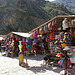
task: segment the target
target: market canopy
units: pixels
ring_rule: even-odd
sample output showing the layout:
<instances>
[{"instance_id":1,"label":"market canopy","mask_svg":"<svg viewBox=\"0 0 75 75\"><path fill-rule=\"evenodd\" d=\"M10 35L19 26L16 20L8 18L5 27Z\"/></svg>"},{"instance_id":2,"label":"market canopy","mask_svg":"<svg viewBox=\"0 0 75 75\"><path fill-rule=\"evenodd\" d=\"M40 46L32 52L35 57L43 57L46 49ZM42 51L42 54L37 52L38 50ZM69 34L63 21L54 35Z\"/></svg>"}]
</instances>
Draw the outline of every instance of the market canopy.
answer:
<instances>
[{"instance_id":1,"label":"market canopy","mask_svg":"<svg viewBox=\"0 0 75 75\"><path fill-rule=\"evenodd\" d=\"M8 35L14 34L18 35L22 37L30 37L32 35L28 33L16 32L12 32L8 34L4 37L10 36Z\"/></svg>"},{"instance_id":2,"label":"market canopy","mask_svg":"<svg viewBox=\"0 0 75 75\"><path fill-rule=\"evenodd\" d=\"M3 40L3 37L0 37L0 40Z\"/></svg>"},{"instance_id":3,"label":"market canopy","mask_svg":"<svg viewBox=\"0 0 75 75\"><path fill-rule=\"evenodd\" d=\"M30 37L32 35L28 33L16 32L11 32L14 34L24 37Z\"/></svg>"}]
</instances>

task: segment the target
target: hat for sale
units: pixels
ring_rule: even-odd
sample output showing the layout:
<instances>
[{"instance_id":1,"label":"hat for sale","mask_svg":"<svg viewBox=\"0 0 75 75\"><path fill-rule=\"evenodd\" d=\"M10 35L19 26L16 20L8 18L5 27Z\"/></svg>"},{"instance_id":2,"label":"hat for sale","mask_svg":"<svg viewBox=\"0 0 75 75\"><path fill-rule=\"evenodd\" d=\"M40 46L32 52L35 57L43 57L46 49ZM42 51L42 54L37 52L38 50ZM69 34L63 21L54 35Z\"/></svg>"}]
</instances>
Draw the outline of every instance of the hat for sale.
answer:
<instances>
[{"instance_id":1,"label":"hat for sale","mask_svg":"<svg viewBox=\"0 0 75 75\"><path fill-rule=\"evenodd\" d=\"M66 47L62 50L65 51L71 50L70 49L68 46L64 46Z\"/></svg>"},{"instance_id":2,"label":"hat for sale","mask_svg":"<svg viewBox=\"0 0 75 75\"><path fill-rule=\"evenodd\" d=\"M65 32L65 36L67 33L68 32Z\"/></svg>"},{"instance_id":3,"label":"hat for sale","mask_svg":"<svg viewBox=\"0 0 75 75\"><path fill-rule=\"evenodd\" d=\"M64 54L63 53L59 53L55 56L60 57Z\"/></svg>"},{"instance_id":4,"label":"hat for sale","mask_svg":"<svg viewBox=\"0 0 75 75\"><path fill-rule=\"evenodd\" d=\"M60 40L60 43L62 43L64 42Z\"/></svg>"}]
</instances>

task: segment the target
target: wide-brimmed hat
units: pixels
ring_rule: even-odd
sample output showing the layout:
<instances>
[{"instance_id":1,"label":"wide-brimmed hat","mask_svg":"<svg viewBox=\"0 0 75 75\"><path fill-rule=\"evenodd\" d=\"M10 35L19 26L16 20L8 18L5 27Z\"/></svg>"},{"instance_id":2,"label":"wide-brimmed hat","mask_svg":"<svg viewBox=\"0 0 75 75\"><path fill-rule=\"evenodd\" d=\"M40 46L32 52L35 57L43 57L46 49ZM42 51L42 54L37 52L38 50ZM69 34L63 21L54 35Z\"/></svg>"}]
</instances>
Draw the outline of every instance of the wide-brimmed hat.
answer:
<instances>
[{"instance_id":1,"label":"wide-brimmed hat","mask_svg":"<svg viewBox=\"0 0 75 75\"><path fill-rule=\"evenodd\" d=\"M70 49L68 46L64 46L66 47L62 50L65 51L71 50Z\"/></svg>"}]
</instances>

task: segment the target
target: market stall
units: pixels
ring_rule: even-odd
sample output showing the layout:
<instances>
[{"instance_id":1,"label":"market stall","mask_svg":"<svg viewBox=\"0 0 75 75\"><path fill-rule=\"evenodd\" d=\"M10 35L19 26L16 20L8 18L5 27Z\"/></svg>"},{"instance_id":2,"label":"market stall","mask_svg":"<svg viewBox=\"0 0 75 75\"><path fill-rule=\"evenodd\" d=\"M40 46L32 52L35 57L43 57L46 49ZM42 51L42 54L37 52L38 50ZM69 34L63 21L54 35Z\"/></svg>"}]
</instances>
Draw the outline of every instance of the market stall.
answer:
<instances>
[{"instance_id":1,"label":"market stall","mask_svg":"<svg viewBox=\"0 0 75 75\"><path fill-rule=\"evenodd\" d=\"M75 41L74 37L75 39L75 16L74 15L70 15L68 16L58 16L52 19L38 27L29 32L30 33L34 34L33 35L33 39L32 37L33 41L32 46L36 49L36 53L40 52L38 51L45 53L43 52L49 51L54 53L56 48L56 46L55 42L58 41L64 40L66 38L66 39L69 38L68 43L69 46L74 46L75 45L73 41ZM67 35L69 36L66 37L66 34L64 37L65 32L69 33ZM60 45L59 43L58 47Z\"/></svg>"},{"instance_id":2,"label":"market stall","mask_svg":"<svg viewBox=\"0 0 75 75\"><path fill-rule=\"evenodd\" d=\"M18 53L20 53L24 52L26 45L27 44L27 47L30 47L30 43L27 43L26 39L27 40L30 36L30 34L28 33L14 32L12 32L8 34L4 37L4 44L3 44L6 48L5 47L6 55L7 56L14 56L14 55L18 56Z\"/></svg>"}]
</instances>

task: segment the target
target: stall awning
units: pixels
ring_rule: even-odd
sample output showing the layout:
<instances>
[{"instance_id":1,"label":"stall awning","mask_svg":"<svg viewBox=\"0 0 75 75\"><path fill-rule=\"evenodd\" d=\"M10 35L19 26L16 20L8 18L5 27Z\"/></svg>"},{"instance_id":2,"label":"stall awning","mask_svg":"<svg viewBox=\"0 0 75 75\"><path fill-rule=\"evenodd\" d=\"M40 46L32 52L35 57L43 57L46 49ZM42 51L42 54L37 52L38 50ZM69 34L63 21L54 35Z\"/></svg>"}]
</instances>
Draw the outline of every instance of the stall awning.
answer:
<instances>
[{"instance_id":1,"label":"stall awning","mask_svg":"<svg viewBox=\"0 0 75 75\"><path fill-rule=\"evenodd\" d=\"M26 37L26 38L31 36L32 34L20 32L12 32L10 33L3 37L3 38L7 37L12 34L18 35L22 37Z\"/></svg>"},{"instance_id":2,"label":"stall awning","mask_svg":"<svg viewBox=\"0 0 75 75\"><path fill-rule=\"evenodd\" d=\"M0 40L3 40L3 37L0 37Z\"/></svg>"},{"instance_id":3,"label":"stall awning","mask_svg":"<svg viewBox=\"0 0 75 75\"><path fill-rule=\"evenodd\" d=\"M28 33L16 32L12 32L12 34L14 34L24 37L30 37L32 35Z\"/></svg>"},{"instance_id":4,"label":"stall awning","mask_svg":"<svg viewBox=\"0 0 75 75\"><path fill-rule=\"evenodd\" d=\"M32 35L28 33L16 32L11 32L14 34L24 37L30 37Z\"/></svg>"}]
</instances>

